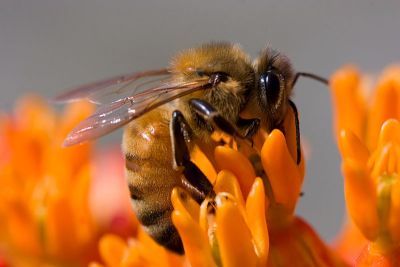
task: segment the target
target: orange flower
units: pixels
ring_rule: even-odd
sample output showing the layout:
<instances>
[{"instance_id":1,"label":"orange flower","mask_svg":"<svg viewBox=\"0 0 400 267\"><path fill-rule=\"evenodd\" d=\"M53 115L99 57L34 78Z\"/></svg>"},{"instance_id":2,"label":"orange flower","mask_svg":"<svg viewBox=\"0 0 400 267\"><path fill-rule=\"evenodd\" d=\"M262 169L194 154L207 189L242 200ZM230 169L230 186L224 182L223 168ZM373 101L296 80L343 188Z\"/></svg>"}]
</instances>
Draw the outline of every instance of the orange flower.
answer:
<instances>
[{"instance_id":1,"label":"orange flower","mask_svg":"<svg viewBox=\"0 0 400 267\"><path fill-rule=\"evenodd\" d=\"M343 130L341 135L340 142L341 153L343 154L343 164L342 166L345 178L345 194L348 211L352 219L367 239L371 241L358 260L357 266L397 266L400 262L400 180L398 176L400 172L400 124L397 120L391 119L383 123L376 149L370 153L367 148L351 131Z\"/></svg>"},{"instance_id":2,"label":"orange flower","mask_svg":"<svg viewBox=\"0 0 400 267\"><path fill-rule=\"evenodd\" d=\"M265 195L262 180L257 177L250 191L245 203L238 182L233 174L227 171L220 171L215 186L217 196L212 200L207 200L200 206L180 189L173 189L172 200L175 210L172 215L173 221L179 232L184 244L186 255L192 266L216 266L220 265L227 266L265 266L267 261L269 242L265 213Z\"/></svg>"},{"instance_id":3,"label":"orange flower","mask_svg":"<svg viewBox=\"0 0 400 267\"><path fill-rule=\"evenodd\" d=\"M192 204L180 205L175 203L185 202L185 198L178 200L180 194L173 194L172 198L175 210L173 216L175 224L182 237L188 258L193 266L211 266L215 265L232 266L306 266L314 264L321 266L346 266L327 247L304 221L293 215L296 204L299 197L304 176L304 161L298 166L293 159L296 154L293 114L289 113L285 122L286 130L286 138L280 131L275 130L269 135L264 134L265 142L261 142L260 155L262 167L266 174L261 178L256 178L252 165L244 155L232 149L224 147L216 147L215 156L219 171L214 189L218 193L213 208L210 213L208 201L204 202L199 208ZM250 190L246 190L249 182L253 183ZM250 194L242 194L241 190Z\"/></svg>"},{"instance_id":4,"label":"orange flower","mask_svg":"<svg viewBox=\"0 0 400 267\"><path fill-rule=\"evenodd\" d=\"M207 199L199 206L182 188L174 188L171 198L174 208L172 219L182 239L185 250L185 259L180 258L171 265L171 254L153 242L145 244L139 239L145 236L140 230L142 237L137 237L126 243L114 236L109 236L102 239L100 249L104 265L93 263L91 267L109 266L113 267L154 266L155 259L162 259L164 264L158 266L186 266L189 262L191 266L340 266L347 266L321 240L308 224L293 214L300 193L304 175L304 161L299 166L295 162L296 151L293 112L286 117L286 138L278 129L269 134L262 133L257 137L255 150L238 150L225 146L218 146L215 150L214 159L217 166L212 166L207 158L197 149L192 155L192 159L213 183L216 197ZM259 162L250 163L247 157L250 152L260 151L258 155ZM265 171L261 178L257 176L252 164L259 167L257 173ZM151 255L159 255L155 257L148 257L145 251L151 251Z\"/></svg>"},{"instance_id":5,"label":"orange flower","mask_svg":"<svg viewBox=\"0 0 400 267\"><path fill-rule=\"evenodd\" d=\"M70 148L62 148L61 144L66 135L76 123L92 113L92 106L86 103L76 103L68 107L63 115L59 116L50 109L41 99L34 97L28 97L19 102L13 116L4 115L0 117L0 188L0 246L4 246L6 250L4 255L16 266L37 266L44 263L60 266L83 265L96 256L97 241L100 234L104 231L92 215L89 200L91 191L93 162L92 157L92 144L86 144Z\"/></svg>"},{"instance_id":6,"label":"orange flower","mask_svg":"<svg viewBox=\"0 0 400 267\"><path fill-rule=\"evenodd\" d=\"M341 149L343 160L350 157L360 159L362 163L370 156L369 151L379 150L377 146L379 141L378 137L382 124L387 120L391 118L400 119L400 66L394 66L388 67L383 73L378 80L374 90L368 86L368 79L364 77L353 67L348 66L337 71L331 78L331 89L333 101L335 109L336 133ZM366 245L366 239L355 233L356 229L348 226L336 245L342 249L341 251L349 256L348 251L360 251ZM366 195L367 189L373 192L367 203L354 201L354 203L347 203L349 209L368 209L367 205L372 205L375 200L376 190L372 184L362 189ZM353 199L360 195L356 192L350 193L351 187L346 187L346 196L354 194ZM344 147L351 147L359 149L355 151L351 149L344 151ZM377 222L372 220L368 222L373 230L373 225ZM358 253L352 255L353 261L358 257ZM348 241L352 241L352 246L348 247ZM371 230L366 237L373 234ZM347 161L346 166L353 164ZM342 132L343 128L347 131ZM343 249L347 247L347 251Z\"/></svg>"},{"instance_id":7,"label":"orange flower","mask_svg":"<svg viewBox=\"0 0 400 267\"><path fill-rule=\"evenodd\" d=\"M308 224L292 214L299 195L303 176L301 166L297 166L286 144L285 138L280 131L274 130L267 138L261 150L261 161L269 180L255 178L250 162L237 151L224 147L217 147L215 155L217 163L230 159L225 170L219 171L214 188L217 194L215 200L206 200L200 207L190 198L184 195L178 190L174 190L172 197L174 207L173 220L182 238L187 256L192 266L331 266L346 266L320 239ZM247 197L241 193L240 180L249 179L254 181ZM249 166L250 169L235 166ZM264 183L268 189L264 192ZM236 170L242 169L241 173Z\"/></svg>"}]
</instances>

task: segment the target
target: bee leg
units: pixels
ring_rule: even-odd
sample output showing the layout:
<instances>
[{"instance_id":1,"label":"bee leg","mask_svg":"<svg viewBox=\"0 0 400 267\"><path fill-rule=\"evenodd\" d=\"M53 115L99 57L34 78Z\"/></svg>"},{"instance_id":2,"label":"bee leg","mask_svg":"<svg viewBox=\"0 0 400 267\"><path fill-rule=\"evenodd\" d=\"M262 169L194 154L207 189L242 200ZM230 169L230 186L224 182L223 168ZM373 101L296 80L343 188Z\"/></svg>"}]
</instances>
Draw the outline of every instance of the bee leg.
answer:
<instances>
[{"instance_id":1,"label":"bee leg","mask_svg":"<svg viewBox=\"0 0 400 267\"><path fill-rule=\"evenodd\" d=\"M256 118L252 119L246 119L239 117L237 124L237 127L243 131L245 137L249 139L259 130L260 124L260 120Z\"/></svg>"},{"instance_id":2,"label":"bee leg","mask_svg":"<svg viewBox=\"0 0 400 267\"><path fill-rule=\"evenodd\" d=\"M244 135L231 123L222 116L212 105L205 101L200 99L189 99L189 104L193 111L206 121L216 128L234 137L238 137L242 139L247 139L245 135Z\"/></svg>"},{"instance_id":3,"label":"bee leg","mask_svg":"<svg viewBox=\"0 0 400 267\"><path fill-rule=\"evenodd\" d=\"M190 127L183 115L180 111L176 110L172 113L172 117L170 127L174 169L178 169L183 168L182 172L185 178L182 181L184 187L198 203L201 203L206 197L215 195L212 184L210 182L204 174L190 159L190 155L188 145L192 132Z\"/></svg>"}]
</instances>

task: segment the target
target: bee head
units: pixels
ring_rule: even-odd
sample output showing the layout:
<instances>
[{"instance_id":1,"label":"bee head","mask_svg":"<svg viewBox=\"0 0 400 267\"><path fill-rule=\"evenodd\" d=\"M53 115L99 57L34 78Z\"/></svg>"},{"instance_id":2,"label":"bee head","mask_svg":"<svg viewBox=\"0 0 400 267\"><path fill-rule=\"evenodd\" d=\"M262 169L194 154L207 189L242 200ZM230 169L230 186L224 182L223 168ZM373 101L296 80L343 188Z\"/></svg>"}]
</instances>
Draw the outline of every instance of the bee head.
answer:
<instances>
[{"instance_id":1,"label":"bee head","mask_svg":"<svg viewBox=\"0 0 400 267\"><path fill-rule=\"evenodd\" d=\"M186 50L176 56L172 62L171 70L175 78L182 81L189 81L206 80L210 82L213 87L209 90L204 90L202 97L216 108L220 112L226 115L228 120L233 121L237 119L239 112L247 101L249 94L255 83L255 73L249 58L238 45L222 42L211 42L198 47Z\"/></svg>"},{"instance_id":2,"label":"bee head","mask_svg":"<svg viewBox=\"0 0 400 267\"><path fill-rule=\"evenodd\" d=\"M252 97L256 100L261 113L266 114L265 118L268 119L267 125L277 125L282 121L288 105L288 101L292 91L292 84L294 76L294 72L287 57L271 49L264 49L255 64L256 74L257 79L256 80L257 85Z\"/></svg>"}]
</instances>

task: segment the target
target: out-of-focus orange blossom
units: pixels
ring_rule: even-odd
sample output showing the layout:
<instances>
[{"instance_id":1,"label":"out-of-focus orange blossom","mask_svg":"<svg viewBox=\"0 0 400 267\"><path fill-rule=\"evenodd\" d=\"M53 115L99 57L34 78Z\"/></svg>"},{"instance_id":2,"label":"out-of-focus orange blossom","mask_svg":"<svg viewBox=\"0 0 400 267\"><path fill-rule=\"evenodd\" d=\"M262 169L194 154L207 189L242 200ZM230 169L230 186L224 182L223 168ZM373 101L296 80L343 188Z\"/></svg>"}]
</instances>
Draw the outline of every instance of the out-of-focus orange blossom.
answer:
<instances>
[{"instance_id":1,"label":"out-of-focus orange blossom","mask_svg":"<svg viewBox=\"0 0 400 267\"><path fill-rule=\"evenodd\" d=\"M343 163L342 167L345 178L345 194L348 211L351 217L366 238L371 241L357 260L357 266L400 266L400 181L399 177L400 169L400 124L397 120L391 119L383 124L376 149L370 153L365 145L350 131L343 130L341 136L340 143L341 151L343 155Z\"/></svg>"},{"instance_id":2,"label":"out-of-focus orange blossom","mask_svg":"<svg viewBox=\"0 0 400 267\"><path fill-rule=\"evenodd\" d=\"M387 119L394 118L400 119L400 66L394 65L386 68L377 80L375 85L371 86L371 78L360 73L356 67L352 66L346 66L340 69L333 74L330 80L331 93L334 111L336 136L339 138L342 129L346 129L350 130L361 140L366 144L367 148L371 151L375 149L378 142L378 136L382 125Z\"/></svg>"},{"instance_id":3,"label":"out-of-focus orange blossom","mask_svg":"<svg viewBox=\"0 0 400 267\"><path fill-rule=\"evenodd\" d=\"M156 243L140 228L136 235L127 241L114 234L110 234L103 236L99 243L99 250L101 257L101 263L97 262L93 262L89 264L89 267L102 267L106 266L111 267L151 267L155 266L164 267L191 267L184 256L179 256L166 250L166 249Z\"/></svg>"},{"instance_id":4,"label":"out-of-focus orange blossom","mask_svg":"<svg viewBox=\"0 0 400 267\"><path fill-rule=\"evenodd\" d=\"M96 222L101 229L122 236L129 236L134 233L138 223L134 214L131 208L130 194L127 185L124 173L124 159L119 145L98 150L94 158L93 182L91 186L91 192L89 196L89 207Z\"/></svg>"},{"instance_id":5,"label":"out-of-focus orange blossom","mask_svg":"<svg viewBox=\"0 0 400 267\"><path fill-rule=\"evenodd\" d=\"M355 263L360 254L367 243L367 239L363 235L357 226L348 217L342 228L340 232L336 237L333 243L334 250L340 255L353 267Z\"/></svg>"},{"instance_id":6,"label":"out-of-focus orange blossom","mask_svg":"<svg viewBox=\"0 0 400 267\"><path fill-rule=\"evenodd\" d=\"M85 144L69 148L62 148L61 144L67 133L80 121L89 115L93 110L93 106L82 102L69 105L61 115L54 112L45 101L37 97L27 97L18 102L13 115L0 115L0 249L5 250L1 255L13 266L85 266L89 260L97 258L97 243L102 233L113 230L110 224L100 222L92 211L93 207L90 203L93 185L97 182L93 175L94 170L99 171L93 156L93 148L91 144ZM125 210L118 216L123 216L129 222L124 225L125 234L134 226L132 215ZM123 176L117 177L118 173L113 175L109 173L112 185L112 180L123 180ZM108 162L111 166L115 160L121 162L116 165L122 165L122 159L117 158ZM119 204L125 202L116 200ZM106 201L112 199L105 197Z\"/></svg>"},{"instance_id":7,"label":"out-of-focus orange blossom","mask_svg":"<svg viewBox=\"0 0 400 267\"><path fill-rule=\"evenodd\" d=\"M345 187L346 203L350 214L358 229L351 225L347 227L339 238L337 246L341 253L349 258L355 264L368 239L375 240L380 228L386 224L382 220L391 207L388 201L381 200L391 196L388 185L392 183L392 179L376 179L385 174L377 171L387 163L390 154L390 167L393 171L393 162L397 160L396 155L393 151L393 141L385 140L392 145L382 143L379 137L382 125L389 119L400 119L400 66L390 66L383 71L372 89L370 78L363 75L353 66L347 66L338 70L331 78L331 89L335 112L336 133L343 160L343 168L345 179ZM372 254L382 256L381 250L369 249L373 245L369 245L363 252L364 259L368 251ZM385 262L384 257L375 257L376 263ZM367 265L364 261L363 266L373 266L372 260ZM370 179L361 179L368 176L375 177ZM356 173L360 179L356 179L354 178ZM377 215L376 206L380 207ZM368 169L364 169L367 161ZM362 259L358 259L360 265ZM359 186L355 185L358 180Z\"/></svg>"}]
</instances>

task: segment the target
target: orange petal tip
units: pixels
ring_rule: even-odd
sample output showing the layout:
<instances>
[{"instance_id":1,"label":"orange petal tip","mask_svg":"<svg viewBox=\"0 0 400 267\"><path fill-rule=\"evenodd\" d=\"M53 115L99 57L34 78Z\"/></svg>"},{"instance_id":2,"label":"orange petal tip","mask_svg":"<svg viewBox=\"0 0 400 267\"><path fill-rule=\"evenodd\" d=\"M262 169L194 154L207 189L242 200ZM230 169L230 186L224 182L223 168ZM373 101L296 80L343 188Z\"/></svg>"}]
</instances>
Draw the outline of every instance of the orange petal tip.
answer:
<instances>
[{"instance_id":1,"label":"orange petal tip","mask_svg":"<svg viewBox=\"0 0 400 267\"><path fill-rule=\"evenodd\" d=\"M228 147L222 146L216 146L214 154L217 165L220 170L228 170L233 173L236 177L240 185L241 191L243 192L243 196L246 197L256 176L252 165L248 159L240 152Z\"/></svg>"},{"instance_id":2,"label":"orange petal tip","mask_svg":"<svg viewBox=\"0 0 400 267\"><path fill-rule=\"evenodd\" d=\"M276 202L284 205L288 211L292 212L294 209L300 194L301 186L303 179L301 173L300 166L295 163L290 153L286 144L285 137L281 131L277 130L272 130L261 150L261 159L263 167L266 172L273 191L273 196Z\"/></svg>"},{"instance_id":3,"label":"orange petal tip","mask_svg":"<svg viewBox=\"0 0 400 267\"><path fill-rule=\"evenodd\" d=\"M224 266L256 266L257 260L257 256L253 245L251 233L247 225L237 204L233 201L231 201L230 197L225 194L218 194L216 198L217 208L216 216L217 226L217 236L219 244L220 253L223 265Z\"/></svg>"}]
</instances>

